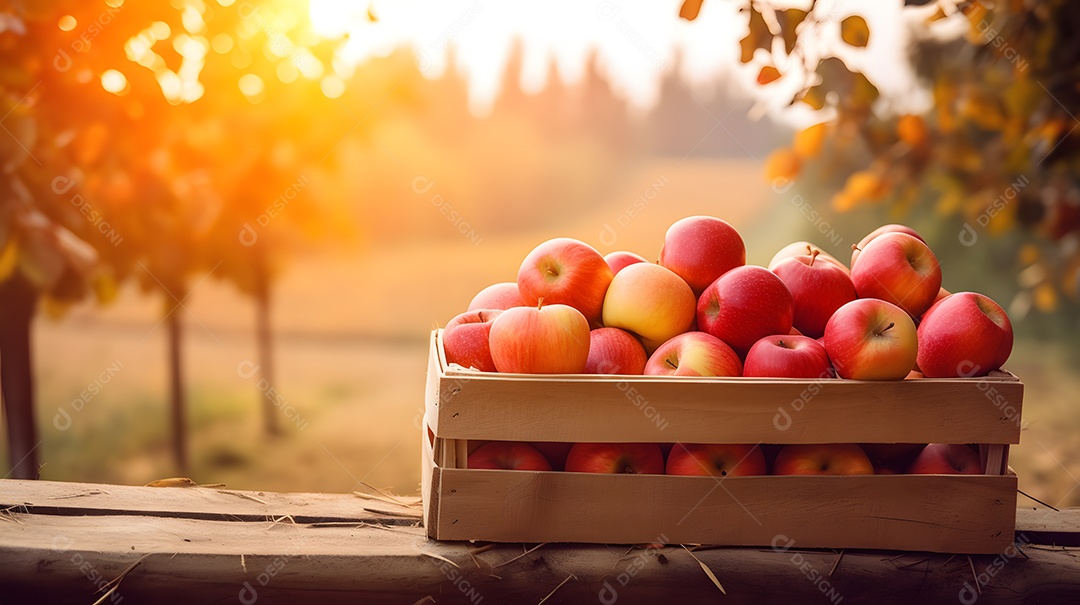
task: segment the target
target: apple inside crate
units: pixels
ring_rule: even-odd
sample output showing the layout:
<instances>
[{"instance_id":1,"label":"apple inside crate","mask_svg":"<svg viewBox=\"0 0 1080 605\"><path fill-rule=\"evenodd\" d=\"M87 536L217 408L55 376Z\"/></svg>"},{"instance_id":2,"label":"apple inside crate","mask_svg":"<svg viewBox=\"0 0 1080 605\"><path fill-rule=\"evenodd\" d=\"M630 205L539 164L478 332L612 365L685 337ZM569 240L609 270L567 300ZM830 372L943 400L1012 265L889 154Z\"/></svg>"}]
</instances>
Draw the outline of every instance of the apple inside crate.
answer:
<instances>
[{"instance_id":1,"label":"apple inside crate","mask_svg":"<svg viewBox=\"0 0 1080 605\"><path fill-rule=\"evenodd\" d=\"M422 482L425 524L430 538L503 542L684 543L770 547L895 549L955 553L1000 553L1013 541L1017 479L1008 467L1008 446L1019 442L1023 384L1007 371L979 378L880 381L503 374L451 370L446 362L437 331L432 333L427 380ZM834 443L978 443L985 475L898 475L702 477L467 469L469 441L805 444Z\"/></svg>"}]
</instances>

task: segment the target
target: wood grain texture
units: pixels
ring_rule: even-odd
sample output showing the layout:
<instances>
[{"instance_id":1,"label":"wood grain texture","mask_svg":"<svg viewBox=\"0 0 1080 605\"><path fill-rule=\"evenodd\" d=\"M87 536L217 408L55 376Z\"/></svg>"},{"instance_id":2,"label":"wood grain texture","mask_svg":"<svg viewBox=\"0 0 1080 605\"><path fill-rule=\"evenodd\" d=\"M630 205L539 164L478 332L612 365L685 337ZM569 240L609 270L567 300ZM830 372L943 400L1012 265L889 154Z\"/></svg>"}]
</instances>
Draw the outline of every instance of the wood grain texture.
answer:
<instances>
[{"instance_id":1,"label":"wood grain texture","mask_svg":"<svg viewBox=\"0 0 1080 605\"><path fill-rule=\"evenodd\" d=\"M434 472L438 513L429 526L430 536L451 540L474 539L501 542L551 542L630 543L664 542L720 544L734 546L766 546L789 539L804 547L896 549L956 553L998 553L1011 542L1016 506L1016 476L873 475L851 476L678 477L655 475L603 475L576 473L438 469Z\"/></svg>"},{"instance_id":2,"label":"wood grain texture","mask_svg":"<svg viewBox=\"0 0 1080 605\"><path fill-rule=\"evenodd\" d=\"M727 595L722 597L696 562L680 546L646 550L637 547L547 544L523 557L525 544L491 545L428 541L421 528L386 525L394 519L358 509L356 523L325 526L256 520L231 515L234 503L229 499L203 501L200 512L217 514L221 521L179 517L175 512L192 503L186 490L41 482L0 481L0 499L48 502L30 513L10 511L0 517L0 603L92 603L95 590L137 561L142 561L125 577L112 603L414 603L430 595L438 603L537 603L563 581L570 578L546 603L646 603L671 602L780 603L825 602L956 603L966 585L975 590L971 567L987 581L978 600L987 603L1074 603L1080 596L1080 561L1075 552L1041 545L1038 538L1021 539L1024 557L1008 546L999 553L964 558L930 554L847 550L837 566L837 552L800 549L798 542L787 548L705 548L694 553L724 584ZM1080 534L1080 511L1019 510L1016 535L1050 532ZM310 494L253 493L288 510L319 506L331 511L350 511L354 495L326 494L314 505ZM119 510L136 500L147 510L142 514L81 514L85 511ZM103 493L71 497L89 490Z\"/></svg>"},{"instance_id":3,"label":"wood grain texture","mask_svg":"<svg viewBox=\"0 0 1080 605\"><path fill-rule=\"evenodd\" d=\"M832 379L814 381L786 379L555 375L550 376L448 371L442 359L437 331L431 339L427 409L433 431L441 438L481 440L745 443L923 443L928 442L1018 444L1024 385L1013 375L999 372L985 378L929 379L873 382ZM429 381L432 371L438 371L437 381Z\"/></svg>"}]
</instances>

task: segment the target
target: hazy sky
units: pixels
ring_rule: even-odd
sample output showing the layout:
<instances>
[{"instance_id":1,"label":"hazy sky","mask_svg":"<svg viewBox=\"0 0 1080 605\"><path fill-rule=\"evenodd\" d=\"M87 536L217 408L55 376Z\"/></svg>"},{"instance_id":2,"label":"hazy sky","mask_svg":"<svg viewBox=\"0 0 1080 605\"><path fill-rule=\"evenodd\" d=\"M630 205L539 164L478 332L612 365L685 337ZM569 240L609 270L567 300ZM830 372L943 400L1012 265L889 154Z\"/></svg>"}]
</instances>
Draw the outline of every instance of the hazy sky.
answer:
<instances>
[{"instance_id":1,"label":"hazy sky","mask_svg":"<svg viewBox=\"0 0 1080 605\"><path fill-rule=\"evenodd\" d=\"M579 80L588 53L595 49L602 69L607 73L617 91L638 108L647 108L656 101L661 74L672 65L677 53L682 52L682 76L691 83L710 82L718 73L731 72L749 88L759 67L739 67L737 41L746 34L745 16L738 15L735 2L707 0L699 18L691 23L677 17L681 0L610 0L523 2L500 0L374 0L370 5L346 0L311 0L316 27L326 34L350 33L346 55L354 60L386 54L400 45L412 47L420 56L420 68L426 76L437 77L446 67L446 49L453 45L459 69L469 78L470 98L474 110L482 113L495 97L513 40L521 39L524 50L523 88L530 91L544 87L549 58L553 56L565 81ZM912 80L903 57L906 34L901 22L901 3L866 0L820 0L817 10L837 20L855 12L866 16L872 31L869 48L845 54L853 65L865 67L884 93L902 94L912 88ZM762 105L780 108L798 87L798 82L783 78L758 95ZM821 39L838 36L835 30L823 29ZM369 6L378 19L372 24L366 17ZM919 105L926 101L911 97L904 102Z\"/></svg>"}]
</instances>

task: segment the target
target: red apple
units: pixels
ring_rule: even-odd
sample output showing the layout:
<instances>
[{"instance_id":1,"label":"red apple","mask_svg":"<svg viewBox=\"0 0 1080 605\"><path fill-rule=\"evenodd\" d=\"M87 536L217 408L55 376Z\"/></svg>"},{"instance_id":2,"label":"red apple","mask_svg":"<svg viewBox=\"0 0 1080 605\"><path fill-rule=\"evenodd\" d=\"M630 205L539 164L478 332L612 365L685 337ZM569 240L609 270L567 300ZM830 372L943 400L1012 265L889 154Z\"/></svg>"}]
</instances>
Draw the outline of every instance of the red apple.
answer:
<instances>
[{"instance_id":1,"label":"red apple","mask_svg":"<svg viewBox=\"0 0 1080 605\"><path fill-rule=\"evenodd\" d=\"M852 301L837 310L826 326L825 339L825 348L836 372L842 378L862 380L900 380L907 376L915 364L918 347L916 328L910 316L901 308L882 300L871 298Z\"/></svg>"},{"instance_id":2,"label":"red apple","mask_svg":"<svg viewBox=\"0 0 1080 605\"><path fill-rule=\"evenodd\" d=\"M739 233L728 223L722 219L706 216L694 216L681 219L670 226L666 233L659 257L659 264L675 272L690 285L695 295L699 295L710 284L727 271L745 264L745 245Z\"/></svg>"},{"instance_id":3,"label":"red apple","mask_svg":"<svg viewBox=\"0 0 1080 605\"><path fill-rule=\"evenodd\" d=\"M810 255L796 256L782 261L771 270L782 279L792 295L794 305L793 326L805 335L814 338L820 338L824 333L825 325L836 310L845 304L857 298L855 287L849 274L838 265L820 260L820 251L814 249Z\"/></svg>"},{"instance_id":4,"label":"red apple","mask_svg":"<svg viewBox=\"0 0 1080 605\"><path fill-rule=\"evenodd\" d=\"M696 302L693 292L684 280L670 270L659 265L648 263L636 263L623 268L611 281L603 304L603 322L605 326L624 329L641 337L648 352L669 339L688 330L694 321Z\"/></svg>"},{"instance_id":5,"label":"red apple","mask_svg":"<svg viewBox=\"0 0 1080 605\"><path fill-rule=\"evenodd\" d=\"M600 320L605 294L613 276L612 270L600 253L586 243L570 238L555 238L542 243L530 252L523 262L518 273L517 282L521 296L526 305L535 305L542 298L549 304L565 304L578 309L589 322L596 323Z\"/></svg>"},{"instance_id":6,"label":"red apple","mask_svg":"<svg viewBox=\"0 0 1080 605\"><path fill-rule=\"evenodd\" d=\"M589 353L590 338L588 322L580 311L567 305L546 305L541 301L536 307L516 307L503 311L495 320L490 327L489 344L492 358L498 372L555 374L562 373L584 373Z\"/></svg>"},{"instance_id":7,"label":"red apple","mask_svg":"<svg viewBox=\"0 0 1080 605\"><path fill-rule=\"evenodd\" d=\"M921 316L932 304L941 287L941 270L937 259L924 242L913 236L898 231L881 235L871 240L862 250L852 268L851 277L859 298L879 298L902 308L913 317Z\"/></svg>"},{"instance_id":8,"label":"red apple","mask_svg":"<svg viewBox=\"0 0 1080 605\"><path fill-rule=\"evenodd\" d=\"M649 358L644 370L644 375L705 376L741 376L742 364L735 352L723 341L704 332L688 332L676 336L661 345Z\"/></svg>"},{"instance_id":9,"label":"red apple","mask_svg":"<svg viewBox=\"0 0 1080 605\"><path fill-rule=\"evenodd\" d=\"M811 379L832 377L833 374L829 358L823 345L816 340L805 336L789 335L775 335L763 338L756 343L747 354L743 367L743 376L752 377L778 377Z\"/></svg>"},{"instance_id":10,"label":"red apple","mask_svg":"<svg viewBox=\"0 0 1080 605\"><path fill-rule=\"evenodd\" d=\"M490 285L476 294L468 306L469 311L481 309L506 309L525 305L522 299L516 282L503 282Z\"/></svg>"},{"instance_id":11,"label":"red apple","mask_svg":"<svg viewBox=\"0 0 1080 605\"><path fill-rule=\"evenodd\" d=\"M939 301L924 314L918 329L918 365L924 375L929 378L983 376L1001 367L1009 357L1013 343L1013 330L1006 312L990 298L981 294L969 292L961 292L949 296Z\"/></svg>"},{"instance_id":12,"label":"red apple","mask_svg":"<svg viewBox=\"0 0 1080 605\"><path fill-rule=\"evenodd\" d=\"M763 475L767 474L765 458L760 448L756 445L722 444L686 444L676 443L667 458L666 475L715 476L717 477Z\"/></svg>"},{"instance_id":13,"label":"red apple","mask_svg":"<svg viewBox=\"0 0 1080 605\"><path fill-rule=\"evenodd\" d=\"M639 443L577 443L571 449L566 460L565 471L570 472L582 472L612 474L664 474L664 459L659 445Z\"/></svg>"},{"instance_id":14,"label":"red apple","mask_svg":"<svg viewBox=\"0 0 1080 605\"><path fill-rule=\"evenodd\" d=\"M530 442L529 444L542 454L551 464L552 469L562 471L565 467L565 462L569 451L574 443L558 442Z\"/></svg>"},{"instance_id":15,"label":"red apple","mask_svg":"<svg viewBox=\"0 0 1080 605\"><path fill-rule=\"evenodd\" d=\"M626 251L616 251L603 256L614 274L616 274L622 269L629 265L639 263L648 263L647 259L637 254Z\"/></svg>"},{"instance_id":16,"label":"red apple","mask_svg":"<svg viewBox=\"0 0 1080 605\"><path fill-rule=\"evenodd\" d=\"M697 306L697 318L699 329L723 340L742 358L757 341L766 336L777 334L787 334L793 326L794 306L792 296L784 282L775 274L761 266L741 266L727 272L713 283L702 293Z\"/></svg>"},{"instance_id":17,"label":"red apple","mask_svg":"<svg viewBox=\"0 0 1080 605\"><path fill-rule=\"evenodd\" d=\"M785 446L777 455L773 468L773 475L867 475L874 474L874 466L860 447L854 444L794 444Z\"/></svg>"},{"instance_id":18,"label":"red apple","mask_svg":"<svg viewBox=\"0 0 1080 605\"><path fill-rule=\"evenodd\" d=\"M540 452L531 446L524 443L492 441L481 446L468 456L467 464L469 469L490 469L513 470L546 471L552 470L550 463Z\"/></svg>"},{"instance_id":19,"label":"red apple","mask_svg":"<svg viewBox=\"0 0 1080 605\"><path fill-rule=\"evenodd\" d=\"M492 309L484 309L465 312L456 316L448 322L442 333L441 339L447 362L487 372L495 372L496 368L489 347L489 336L492 323L503 311Z\"/></svg>"},{"instance_id":20,"label":"red apple","mask_svg":"<svg viewBox=\"0 0 1080 605\"><path fill-rule=\"evenodd\" d=\"M820 250L820 248L805 241L799 241L788 245L778 251L770 261L766 267L770 270L774 270L777 265L786 259L790 258L810 256L813 250ZM850 274L849 268L834 257L822 251L818 255L817 259L831 262L841 269L846 273Z\"/></svg>"},{"instance_id":21,"label":"red apple","mask_svg":"<svg viewBox=\"0 0 1080 605\"><path fill-rule=\"evenodd\" d=\"M590 348L585 370L589 374L606 374L639 375L643 373L647 359L645 348L634 336L622 329L606 327L593 330L590 334Z\"/></svg>"},{"instance_id":22,"label":"red apple","mask_svg":"<svg viewBox=\"0 0 1080 605\"><path fill-rule=\"evenodd\" d=\"M909 467L908 472L912 474L982 474L983 470L979 454L966 445L933 443L926 446Z\"/></svg>"},{"instance_id":23,"label":"red apple","mask_svg":"<svg viewBox=\"0 0 1080 605\"><path fill-rule=\"evenodd\" d=\"M902 224L887 224L876 229L860 240L858 244L852 246L852 250L851 265L854 266L856 259L869 242L881 235L894 232L905 233L914 237L925 243L925 240L914 230Z\"/></svg>"}]
</instances>

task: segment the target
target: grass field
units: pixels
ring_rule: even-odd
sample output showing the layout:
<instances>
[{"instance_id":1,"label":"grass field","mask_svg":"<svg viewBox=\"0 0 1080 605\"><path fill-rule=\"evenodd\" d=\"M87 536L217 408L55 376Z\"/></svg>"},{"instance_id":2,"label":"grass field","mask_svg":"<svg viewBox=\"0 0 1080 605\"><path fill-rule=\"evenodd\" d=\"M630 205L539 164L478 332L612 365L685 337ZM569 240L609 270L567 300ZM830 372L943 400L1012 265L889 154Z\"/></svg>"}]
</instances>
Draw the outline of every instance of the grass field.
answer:
<instances>
[{"instance_id":1,"label":"grass field","mask_svg":"<svg viewBox=\"0 0 1080 605\"><path fill-rule=\"evenodd\" d=\"M301 258L290 266L275 291L274 318L281 418L286 434L273 439L261 435L258 382L243 371L255 358L251 303L212 276L199 284L180 313L186 325L185 359L190 408L192 476L196 481L252 489L341 492L355 489L361 481L409 495L418 492L420 427L428 333L465 307L474 292L493 282L513 280L521 258L540 240L566 235L594 243L604 252L624 248L655 257L667 225L683 216L708 213L726 218L742 232L748 244L748 262L764 265L782 244L805 237L806 215L761 184L759 166L753 162L657 160L642 164L610 197L579 213L561 229L461 237L448 221L446 238L433 241L412 239L342 255ZM164 328L158 325L163 302L126 289L118 302L106 308L79 307L60 320L40 318L35 326L43 479L139 484L177 473L170 463L167 420ZM1068 363L1064 345L1020 341L1008 366L1027 383L1024 442L1012 452L1023 490L1052 504L1080 505L1080 445L1074 437L1080 428L1074 409L1080 376ZM845 234L830 252L839 253L862 234ZM436 208L420 207L416 212L437 212Z\"/></svg>"}]
</instances>

